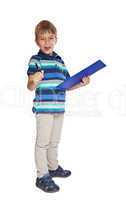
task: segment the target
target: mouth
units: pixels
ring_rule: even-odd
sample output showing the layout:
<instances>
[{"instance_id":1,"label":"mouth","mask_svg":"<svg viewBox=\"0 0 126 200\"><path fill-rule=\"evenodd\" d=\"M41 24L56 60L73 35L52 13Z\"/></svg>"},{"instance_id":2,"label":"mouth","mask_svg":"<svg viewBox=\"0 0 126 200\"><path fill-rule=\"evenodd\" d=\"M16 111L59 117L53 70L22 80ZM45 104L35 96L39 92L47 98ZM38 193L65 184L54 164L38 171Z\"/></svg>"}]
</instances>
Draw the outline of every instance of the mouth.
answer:
<instances>
[{"instance_id":1,"label":"mouth","mask_svg":"<svg viewBox=\"0 0 126 200\"><path fill-rule=\"evenodd\" d=\"M44 47L45 50L48 51L52 48L50 47Z\"/></svg>"}]
</instances>

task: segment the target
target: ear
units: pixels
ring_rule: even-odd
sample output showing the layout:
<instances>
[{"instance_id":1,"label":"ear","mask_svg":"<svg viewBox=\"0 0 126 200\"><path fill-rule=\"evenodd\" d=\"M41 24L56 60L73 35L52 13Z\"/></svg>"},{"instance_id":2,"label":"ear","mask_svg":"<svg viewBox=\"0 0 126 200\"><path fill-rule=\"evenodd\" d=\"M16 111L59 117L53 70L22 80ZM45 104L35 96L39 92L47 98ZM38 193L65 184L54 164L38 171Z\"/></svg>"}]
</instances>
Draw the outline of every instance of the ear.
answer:
<instances>
[{"instance_id":1,"label":"ear","mask_svg":"<svg viewBox=\"0 0 126 200\"><path fill-rule=\"evenodd\" d=\"M57 36L55 36L55 45L57 42Z\"/></svg>"},{"instance_id":2,"label":"ear","mask_svg":"<svg viewBox=\"0 0 126 200\"><path fill-rule=\"evenodd\" d=\"M40 48L39 42L35 40L36 45Z\"/></svg>"},{"instance_id":3,"label":"ear","mask_svg":"<svg viewBox=\"0 0 126 200\"><path fill-rule=\"evenodd\" d=\"M35 42L37 46L38 45L39 46L38 42L35 38Z\"/></svg>"}]
</instances>

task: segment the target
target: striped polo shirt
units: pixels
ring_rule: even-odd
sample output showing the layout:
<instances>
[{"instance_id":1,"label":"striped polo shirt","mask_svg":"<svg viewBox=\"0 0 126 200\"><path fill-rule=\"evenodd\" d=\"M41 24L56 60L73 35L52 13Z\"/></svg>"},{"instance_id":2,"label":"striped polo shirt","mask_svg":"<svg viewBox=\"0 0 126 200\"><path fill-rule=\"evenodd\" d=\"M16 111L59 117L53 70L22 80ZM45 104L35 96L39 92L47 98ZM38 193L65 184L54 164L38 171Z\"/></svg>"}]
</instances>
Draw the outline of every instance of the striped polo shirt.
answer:
<instances>
[{"instance_id":1,"label":"striped polo shirt","mask_svg":"<svg viewBox=\"0 0 126 200\"><path fill-rule=\"evenodd\" d=\"M54 51L52 55L50 55L46 54L40 50L39 51L37 55L33 55L30 59L28 66L27 74L30 75L34 74L36 72L44 70L44 78L40 81L36 87L35 92L35 97L33 100L33 107L32 109L33 113L61 113L65 112L65 98L66 94L65 91L55 88L66 79L70 77L69 73L67 69L64 64L64 62L60 56L56 53Z\"/></svg>"}]
</instances>

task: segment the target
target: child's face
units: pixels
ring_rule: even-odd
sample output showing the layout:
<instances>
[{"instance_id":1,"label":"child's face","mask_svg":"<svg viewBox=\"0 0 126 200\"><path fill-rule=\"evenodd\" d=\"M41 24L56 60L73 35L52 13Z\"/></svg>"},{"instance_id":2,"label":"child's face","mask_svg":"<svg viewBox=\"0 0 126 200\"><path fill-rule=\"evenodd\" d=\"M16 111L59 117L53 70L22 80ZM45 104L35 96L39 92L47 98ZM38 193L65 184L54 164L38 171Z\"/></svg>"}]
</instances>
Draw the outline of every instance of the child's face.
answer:
<instances>
[{"instance_id":1,"label":"child's face","mask_svg":"<svg viewBox=\"0 0 126 200\"><path fill-rule=\"evenodd\" d=\"M41 50L46 54L52 55L53 50L56 43L57 39L55 34L48 32L44 32L46 33L43 33L39 35L37 43Z\"/></svg>"}]
</instances>

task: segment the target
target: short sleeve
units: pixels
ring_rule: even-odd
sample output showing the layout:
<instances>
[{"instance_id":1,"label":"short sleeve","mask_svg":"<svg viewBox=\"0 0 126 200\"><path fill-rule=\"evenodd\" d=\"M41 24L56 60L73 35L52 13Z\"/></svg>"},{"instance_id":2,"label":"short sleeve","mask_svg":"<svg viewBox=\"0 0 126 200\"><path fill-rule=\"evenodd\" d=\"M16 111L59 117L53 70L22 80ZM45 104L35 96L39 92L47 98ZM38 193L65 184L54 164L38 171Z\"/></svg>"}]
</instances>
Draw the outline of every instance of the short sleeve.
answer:
<instances>
[{"instance_id":1,"label":"short sleeve","mask_svg":"<svg viewBox=\"0 0 126 200\"><path fill-rule=\"evenodd\" d=\"M27 75L32 75L37 72L41 71L41 67L39 61L31 57L28 64Z\"/></svg>"}]
</instances>

